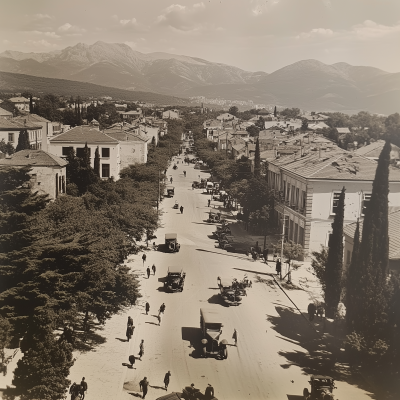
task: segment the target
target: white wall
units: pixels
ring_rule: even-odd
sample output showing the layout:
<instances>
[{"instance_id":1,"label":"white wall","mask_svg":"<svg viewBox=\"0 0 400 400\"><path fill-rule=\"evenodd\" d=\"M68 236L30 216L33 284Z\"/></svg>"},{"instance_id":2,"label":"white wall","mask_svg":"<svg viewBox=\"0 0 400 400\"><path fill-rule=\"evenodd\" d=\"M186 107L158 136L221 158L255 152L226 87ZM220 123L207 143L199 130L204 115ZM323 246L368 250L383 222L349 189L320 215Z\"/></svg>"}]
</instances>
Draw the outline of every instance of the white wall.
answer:
<instances>
[{"instance_id":1,"label":"white wall","mask_svg":"<svg viewBox=\"0 0 400 400\"><path fill-rule=\"evenodd\" d=\"M137 163L142 164L147 162L147 143L143 141L133 142L135 141L128 141L126 142L120 142L120 158L121 162L120 167L122 169Z\"/></svg>"},{"instance_id":2,"label":"white wall","mask_svg":"<svg viewBox=\"0 0 400 400\"><path fill-rule=\"evenodd\" d=\"M33 166L30 172L31 177L31 186L33 191L39 191L39 193L46 193L53 199L64 193L66 182L66 167L55 167ZM57 185L58 187L58 193L57 190Z\"/></svg>"}]
</instances>

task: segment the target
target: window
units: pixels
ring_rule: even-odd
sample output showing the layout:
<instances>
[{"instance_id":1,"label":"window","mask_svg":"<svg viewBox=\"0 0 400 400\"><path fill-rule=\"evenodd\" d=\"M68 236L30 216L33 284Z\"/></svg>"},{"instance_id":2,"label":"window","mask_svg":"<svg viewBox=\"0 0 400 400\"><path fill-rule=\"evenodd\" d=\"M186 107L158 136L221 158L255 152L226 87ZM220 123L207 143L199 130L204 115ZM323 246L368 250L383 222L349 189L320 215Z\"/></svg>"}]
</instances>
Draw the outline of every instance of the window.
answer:
<instances>
[{"instance_id":1,"label":"window","mask_svg":"<svg viewBox=\"0 0 400 400\"><path fill-rule=\"evenodd\" d=\"M290 240L294 241L295 239L293 238L294 232L294 221L292 220L290 220L289 225L289 240Z\"/></svg>"},{"instance_id":2,"label":"window","mask_svg":"<svg viewBox=\"0 0 400 400\"><path fill-rule=\"evenodd\" d=\"M282 200L286 201L286 181L283 181L283 195L284 199Z\"/></svg>"},{"instance_id":3,"label":"window","mask_svg":"<svg viewBox=\"0 0 400 400\"><path fill-rule=\"evenodd\" d=\"M299 227L297 223L295 223L294 226L294 239L293 239L295 243L298 243L298 227Z\"/></svg>"},{"instance_id":4,"label":"window","mask_svg":"<svg viewBox=\"0 0 400 400\"><path fill-rule=\"evenodd\" d=\"M331 214L336 215L337 207L338 209L339 200L341 192L334 192L333 194L332 207Z\"/></svg>"},{"instance_id":5,"label":"window","mask_svg":"<svg viewBox=\"0 0 400 400\"><path fill-rule=\"evenodd\" d=\"M351 261L351 251L349 250L347 250L347 252L346 265L349 265Z\"/></svg>"},{"instance_id":6,"label":"window","mask_svg":"<svg viewBox=\"0 0 400 400\"><path fill-rule=\"evenodd\" d=\"M300 226L299 227L299 232L298 243L304 247L304 228Z\"/></svg>"},{"instance_id":7,"label":"window","mask_svg":"<svg viewBox=\"0 0 400 400\"><path fill-rule=\"evenodd\" d=\"M289 204L290 200L290 185L288 182L287 187L286 200Z\"/></svg>"},{"instance_id":8,"label":"window","mask_svg":"<svg viewBox=\"0 0 400 400\"><path fill-rule=\"evenodd\" d=\"M84 148L77 148L76 151L76 155L77 157L81 157L81 159L84 155Z\"/></svg>"},{"instance_id":9,"label":"window","mask_svg":"<svg viewBox=\"0 0 400 400\"><path fill-rule=\"evenodd\" d=\"M105 158L109 158L110 156L110 148L102 148L102 157Z\"/></svg>"},{"instance_id":10,"label":"window","mask_svg":"<svg viewBox=\"0 0 400 400\"><path fill-rule=\"evenodd\" d=\"M304 191L302 191L302 207L305 212L306 206L306 192Z\"/></svg>"},{"instance_id":11,"label":"window","mask_svg":"<svg viewBox=\"0 0 400 400\"><path fill-rule=\"evenodd\" d=\"M291 205L294 206L295 204L295 187L296 186L292 185L291 192Z\"/></svg>"},{"instance_id":12,"label":"window","mask_svg":"<svg viewBox=\"0 0 400 400\"><path fill-rule=\"evenodd\" d=\"M362 216L364 216L368 205L370 203L371 197L371 193L363 193L362 210Z\"/></svg>"},{"instance_id":13,"label":"window","mask_svg":"<svg viewBox=\"0 0 400 400\"><path fill-rule=\"evenodd\" d=\"M62 155L64 156L68 156L70 150L74 148L72 147L62 147Z\"/></svg>"},{"instance_id":14,"label":"window","mask_svg":"<svg viewBox=\"0 0 400 400\"><path fill-rule=\"evenodd\" d=\"M300 206L299 205L299 188L296 188L295 204L296 207Z\"/></svg>"},{"instance_id":15,"label":"window","mask_svg":"<svg viewBox=\"0 0 400 400\"><path fill-rule=\"evenodd\" d=\"M110 176L110 164L102 164L102 177L105 178L109 178Z\"/></svg>"},{"instance_id":16,"label":"window","mask_svg":"<svg viewBox=\"0 0 400 400\"><path fill-rule=\"evenodd\" d=\"M8 133L8 142L9 142L13 143L14 141L14 133Z\"/></svg>"}]
</instances>

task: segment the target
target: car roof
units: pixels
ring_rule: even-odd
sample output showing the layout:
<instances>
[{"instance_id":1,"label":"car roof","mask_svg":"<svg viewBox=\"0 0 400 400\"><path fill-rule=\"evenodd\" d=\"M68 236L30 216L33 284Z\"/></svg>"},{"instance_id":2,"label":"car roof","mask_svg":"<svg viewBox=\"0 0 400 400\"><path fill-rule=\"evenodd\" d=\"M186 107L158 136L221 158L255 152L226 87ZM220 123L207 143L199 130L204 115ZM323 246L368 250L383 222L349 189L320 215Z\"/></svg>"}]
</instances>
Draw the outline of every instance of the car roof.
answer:
<instances>
[{"instance_id":1,"label":"car roof","mask_svg":"<svg viewBox=\"0 0 400 400\"><path fill-rule=\"evenodd\" d=\"M165 235L165 239L175 239L177 238L177 234L175 233L166 233Z\"/></svg>"},{"instance_id":2,"label":"car roof","mask_svg":"<svg viewBox=\"0 0 400 400\"><path fill-rule=\"evenodd\" d=\"M177 266L172 266L168 267L168 273L180 273L182 272L182 268L181 268Z\"/></svg>"},{"instance_id":3,"label":"car roof","mask_svg":"<svg viewBox=\"0 0 400 400\"><path fill-rule=\"evenodd\" d=\"M178 393L172 393L165 395L161 397L159 397L155 400L180 400L181 398Z\"/></svg>"},{"instance_id":4,"label":"car roof","mask_svg":"<svg viewBox=\"0 0 400 400\"><path fill-rule=\"evenodd\" d=\"M202 308L201 307L200 312L203 317L205 323L214 323L219 324L221 323L221 319L220 315L216 310L204 308Z\"/></svg>"},{"instance_id":5,"label":"car roof","mask_svg":"<svg viewBox=\"0 0 400 400\"><path fill-rule=\"evenodd\" d=\"M312 375L311 378L316 379L327 379L332 380L333 378L329 376L317 375Z\"/></svg>"}]
</instances>

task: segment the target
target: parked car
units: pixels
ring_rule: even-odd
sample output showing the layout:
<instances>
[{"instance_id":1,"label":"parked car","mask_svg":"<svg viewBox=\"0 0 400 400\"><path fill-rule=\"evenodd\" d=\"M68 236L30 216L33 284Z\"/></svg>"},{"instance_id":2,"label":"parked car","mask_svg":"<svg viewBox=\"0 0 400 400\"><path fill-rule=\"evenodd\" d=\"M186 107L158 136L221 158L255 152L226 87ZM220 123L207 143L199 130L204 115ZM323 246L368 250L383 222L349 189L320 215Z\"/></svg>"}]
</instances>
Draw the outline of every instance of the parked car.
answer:
<instances>
[{"instance_id":1,"label":"parked car","mask_svg":"<svg viewBox=\"0 0 400 400\"><path fill-rule=\"evenodd\" d=\"M171 292L178 292L178 291L182 292L183 290L186 273L183 272L182 268L176 267L169 267L168 269L167 276L164 282L164 286L166 291Z\"/></svg>"},{"instance_id":2,"label":"parked car","mask_svg":"<svg viewBox=\"0 0 400 400\"><path fill-rule=\"evenodd\" d=\"M334 379L328 376L316 375L312 375L309 382L311 387L311 392L308 388L304 388L303 393L304 400L333 400L334 398L333 394L333 389L337 389L334 384Z\"/></svg>"},{"instance_id":3,"label":"parked car","mask_svg":"<svg viewBox=\"0 0 400 400\"><path fill-rule=\"evenodd\" d=\"M219 339L222 333L222 326L223 328L222 320L218 312L212 309L208 309L202 308L200 311L200 326L202 334L202 354L204 358L210 355L213 355L223 359L228 357L227 351L227 342L225 339L220 342L219 343Z\"/></svg>"},{"instance_id":4,"label":"parked car","mask_svg":"<svg viewBox=\"0 0 400 400\"><path fill-rule=\"evenodd\" d=\"M166 189L168 197L173 197L174 195L174 186L167 186Z\"/></svg>"},{"instance_id":5,"label":"parked car","mask_svg":"<svg viewBox=\"0 0 400 400\"><path fill-rule=\"evenodd\" d=\"M165 244L167 252L179 252L180 248L180 244L178 242L176 233L168 233L166 234L165 235Z\"/></svg>"},{"instance_id":6,"label":"parked car","mask_svg":"<svg viewBox=\"0 0 400 400\"><path fill-rule=\"evenodd\" d=\"M242 294L236 286L234 289L232 279L221 279L219 276L217 279L219 290L220 288L220 297L225 304L229 306L237 306L241 304L242 298L241 294Z\"/></svg>"}]
</instances>

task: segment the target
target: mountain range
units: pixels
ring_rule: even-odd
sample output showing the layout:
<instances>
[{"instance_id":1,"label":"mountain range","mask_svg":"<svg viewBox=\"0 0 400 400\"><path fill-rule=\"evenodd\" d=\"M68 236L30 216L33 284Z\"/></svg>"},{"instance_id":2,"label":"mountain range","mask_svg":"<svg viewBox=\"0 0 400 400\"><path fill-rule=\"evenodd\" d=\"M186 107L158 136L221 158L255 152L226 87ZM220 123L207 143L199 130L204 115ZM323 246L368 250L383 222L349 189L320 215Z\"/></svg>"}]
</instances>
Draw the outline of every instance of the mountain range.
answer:
<instances>
[{"instance_id":1,"label":"mountain range","mask_svg":"<svg viewBox=\"0 0 400 400\"><path fill-rule=\"evenodd\" d=\"M239 68L194 57L159 52L146 54L134 50L126 44L110 44L102 42L97 42L92 45L80 43L61 50L48 53L24 53L10 50L0 53L0 71L50 78L55 78L90 83L133 91L145 91L180 97L201 96L231 100L251 100L256 103L295 107L309 110L355 112L362 110L386 114L400 111L400 73L390 73L376 68L364 66L353 66L344 62L328 65L316 60L303 60L282 68L272 73L246 71Z\"/></svg>"}]
</instances>

